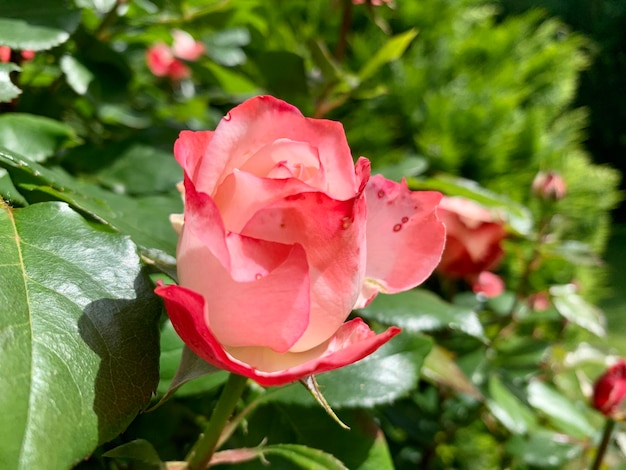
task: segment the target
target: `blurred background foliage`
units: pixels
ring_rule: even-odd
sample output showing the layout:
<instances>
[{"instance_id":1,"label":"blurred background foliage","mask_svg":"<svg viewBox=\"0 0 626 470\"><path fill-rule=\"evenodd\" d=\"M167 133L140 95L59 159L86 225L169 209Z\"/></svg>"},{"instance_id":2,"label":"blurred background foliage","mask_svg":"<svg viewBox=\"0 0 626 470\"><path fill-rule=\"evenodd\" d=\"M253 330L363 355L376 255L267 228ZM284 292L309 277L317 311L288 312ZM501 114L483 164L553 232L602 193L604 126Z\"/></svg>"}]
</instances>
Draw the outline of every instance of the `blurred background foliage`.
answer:
<instances>
[{"instance_id":1,"label":"blurred background foliage","mask_svg":"<svg viewBox=\"0 0 626 470\"><path fill-rule=\"evenodd\" d=\"M379 6L336 0L75 0L48 0L48 8L40 11L36 0L9 0L0 5L0 44L12 48L11 60L0 64L0 194L16 208L54 199L67 202L95 226L131 236L154 271L168 272L177 241L166 216L183 210L175 185L183 176L172 156L172 145L181 129L213 129L225 112L248 97L268 92L299 107L305 115L342 121L354 156L368 156L375 170L395 179L406 178L412 189L434 189L475 200L504 218L508 234L498 272L507 287L502 295L491 300L435 275L424 288L393 300L385 296L360 313L375 324L400 324L411 337L398 348L409 365L400 384L383 375L380 383L362 385L361 407L354 404L359 391L336 392L331 383L352 384L355 376L328 374L329 401L356 430L352 438L338 433L313 404L289 389L268 397L253 387L245 399L256 406L246 432L237 432L229 445L256 446L263 440L307 444L334 454L355 469L489 469L582 468L592 461L604 420L587 405L593 380L616 354L626 354L617 313L624 310L615 287L624 277L603 263L614 210L623 198L619 190L625 145L624 53L626 8L621 1L441 0L399 0ZM162 459L180 459L210 410L223 377L213 375L190 383L162 408L139 416L120 437L102 445L79 468L131 468L125 453L119 461L101 456L105 451L138 438L149 440ZM146 50L158 43L173 44L173 30L182 29L206 47L199 59L183 61L190 72L181 78L154 75L146 63ZM160 394L168 390L182 347L167 323L162 323ZM541 200L530 188L539 171L557 172L567 184L567 196L550 201ZM626 435L621 428L608 460L610 468L624 468ZM529 299L540 292L549 296L549 308L535 308ZM607 337L605 319L596 302L613 302ZM624 245L613 242L610 261L619 267ZM279 455L272 468L299 468L292 459ZM382 400L372 391L377 387L395 390ZM352 454L345 450L359 441L364 448ZM31 59L18 54L22 50L36 51Z\"/></svg>"}]
</instances>

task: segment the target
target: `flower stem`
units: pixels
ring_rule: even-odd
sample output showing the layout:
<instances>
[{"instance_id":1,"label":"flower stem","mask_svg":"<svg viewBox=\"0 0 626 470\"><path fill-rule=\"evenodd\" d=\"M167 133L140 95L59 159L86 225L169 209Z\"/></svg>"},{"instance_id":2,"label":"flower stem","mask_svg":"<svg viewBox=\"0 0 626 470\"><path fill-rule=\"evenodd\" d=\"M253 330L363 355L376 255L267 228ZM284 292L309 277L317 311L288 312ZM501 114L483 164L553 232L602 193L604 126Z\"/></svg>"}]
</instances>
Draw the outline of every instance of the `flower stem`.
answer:
<instances>
[{"instance_id":1,"label":"flower stem","mask_svg":"<svg viewBox=\"0 0 626 470\"><path fill-rule=\"evenodd\" d=\"M610 418L606 420L601 441L599 446L593 463L589 470L599 470L607 450L615 424L615 421Z\"/></svg>"},{"instance_id":2,"label":"flower stem","mask_svg":"<svg viewBox=\"0 0 626 470\"><path fill-rule=\"evenodd\" d=\"M245 388L247 382L247 378L236 374L231 373L226 383L218 401L214 409L210 420L204 431L200 436L187 456L186 460L188 465L186 470L203 470L207 468L213 454L220 436L239 400Z\"/></svg>"}]
</instances>

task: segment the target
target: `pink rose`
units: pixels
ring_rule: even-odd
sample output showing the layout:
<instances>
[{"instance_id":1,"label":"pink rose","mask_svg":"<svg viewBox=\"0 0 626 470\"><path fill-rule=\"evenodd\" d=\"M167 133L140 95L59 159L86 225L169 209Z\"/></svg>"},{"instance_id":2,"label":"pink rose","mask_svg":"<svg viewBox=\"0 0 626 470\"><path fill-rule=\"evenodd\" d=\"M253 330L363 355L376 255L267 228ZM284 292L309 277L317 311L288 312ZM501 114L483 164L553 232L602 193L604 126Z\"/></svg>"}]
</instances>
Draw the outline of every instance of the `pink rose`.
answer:
<instances>
[{"instance_id":1,"label":"pink rose","mask_svg":"<svg viewBox=\"0 0 626 470\"><path fill-rule=\"evenodd\" d=\"M461 197L444 197L439 205L438 215L446 227L447 235L446 245L438 271L447 277L464 279L471 284L474 291L492 297L499 295L504 289L504 284L500 278L489 271L497 266L503 255L501 243L506 234L503 223L489 211L475 202Z\"/></svg>"},{"instance_id":2,"label":"pink rose","mask_svg":"<svg viewBox=\"0 0 626 470\"><path fill-rule=\"evenodd\" d=\"M6 63L10 61L11 57L11 48L7 46L0 46L0 62L2 63Z\"/></svg>"},{"instance_id":3,"label":"pink rose","mask_svg":"<svg viewBox=\"0 0 626 470\"><path fill-rule=\"evenodd\" d=\"M172 53L178 58L190 61L195 61L205 52L205 47L203 43L194 40L190 34L181 30L174 30L172 33L174 40L172 48Z\"/></svg>"},{"instance_id":4,"label":"pink rose","mask_svg":"<svg viewBox=\"0 0 626 470\"><path fill-rule=\"evenodd\" d=\"M593 406L602 413L615 419L623 420L625 416L622 405L626 396L626 361L623 358L607 370L595 383L593 397Z\"/></svg>"},{"instance_id":5,"label":"pink rose","mask_svg":"<svg viewBox=\"0 0 626 470\"><path fill-rule=\"evenodd\" d=\"M173 80L179 80L189 77L191 72L188 66L180 60L195 61L203 54L205 49L204 44L195 41L192 36L185 32L180 30L174 30L172 33L174 40L171 48L163 43L158 43L147 49L146 56L147 65L153 74L160 77L168 77Z\"/></svg>"},{"instance_id":6,"label":"pink rose","mask_svg":"<svg viewBox=\"0 0 626 470\"><path fill-rule=\"evenodd\" d=\"M215 131L194 132L182 131L173 151L185 174L185 212L177 252L179 285L159 286L155 291L163 297L172 323L183 340L196 354L213 365L252 378L263 386L280 385L356 362L374 351L401 330L394 326L377 335L359 318L345 322L352 309L364 306L380 292L392 293L410 289L428 277L440 259L445 236L443 224L437 219L436 210L441 194L433 192L410 192L404 182L399 184L378 176L370 177L370 162L363 157L354 165L341 123L305 117L294 107L271 96L252 98L227 113Z\"/></svg>"}]
</instances>

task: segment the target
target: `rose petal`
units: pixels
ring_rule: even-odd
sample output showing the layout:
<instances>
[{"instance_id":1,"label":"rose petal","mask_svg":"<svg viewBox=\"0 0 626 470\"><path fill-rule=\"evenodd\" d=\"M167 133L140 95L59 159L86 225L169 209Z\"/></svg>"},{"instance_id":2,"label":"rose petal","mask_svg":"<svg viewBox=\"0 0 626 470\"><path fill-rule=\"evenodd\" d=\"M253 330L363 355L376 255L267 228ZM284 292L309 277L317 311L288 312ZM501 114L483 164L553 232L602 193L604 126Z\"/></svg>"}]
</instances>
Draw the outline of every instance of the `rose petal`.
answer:
<instances>
[{"instance_id":1,"label":"rose petal","mask_svg":"<svg viewBox=\"0 0 626 470\"><path fill-rule=\"evenodd\" d=\"M311 279L311 299L312 303L310 323L304 335L291 350L295 352L311 349L332 335L347 318L355 301L363 279L365 255L364 244L366 210L364 197L361 195L347 201L337 201L321 193L302 193L284 198L258 211L246 225L242 233L248 236L286 244L301 244L307 254Z\"/></svg>"},{"instance_id":2,"label":"rose petal","mask_svg":"<svg viewBox=\"0 0 626 470\"><path fill-rule=\"evenodd\" d=\"M187 211L177 251L178 275L181 284L205 296L209 310L207 320L216 336L224 344L231 346L263 346L282 352L292 347L299 339L309 324L310 302L309 267L304 249L298 244L283 244L246 237L233 233L226 235L216 206L209 196L197 192L189 181L186 187Z\"/></svg>"},{"instance_id":3,"label":"rose petal","mask_svg":"<svg viewBox=\"0 0 626 470\"><path fill-rule=\"evenodd\" d=\"M405 182L396 183L376 174L369 181L365 190L368 211L366 240L367 248L366 278L355 308L361 308L368 304L379 292L392 293L408 290L423 282L432 272L440 260L445 240L445 228L436 215L437 205L441 198L441 193L427 191L413 192L408 189Z\"/></svg>"},{"instance_id":4,"label":"rose petal","mask_svg":"<svg viewBox=\"0 0 626 470\"><path fill-rule=\"evenodd\" d=\"M189 131L185 130L180 132L179 136L174 145L174 156L187 175L190 179L195 173L199 162L205 156L206 150L214 135L214 131Z\"/></svg>"},{"instance_id":5,"label":"rose petal","mask_svg":"<svg viewBox=\"0 0 626 470\"><path fill-rule=\"evenodd\" d=\"M223 218L225 226L229 231L241 232L246 224L257 211L286 197L316 190L307 184L295 178L281 179L275 179L261 178L249 173L238 171L229 175L219 187L215 194L215 201Z\"/></svg>"},{"instance_id":6,"label":"rose petal","mask_svg":"<svg viewBox=\"0 0 626 470\"><path fill-rule=\"evenodd\" d=\"M210 157L202 160L191 178L198 189L211 195L228 174L244 166L249 158L265 146L279 139L290 139L294 141L305 142L318 149L321 166L325 169L326 181L328 186L327 193L337 199L345 200L353 197L357 190L353 162L343 129L340 123L332 121L305 118L297 108L270 96L263 96L250 99L230 111L220 122L207 151Z\"/></svg>"},{"instance_id":7,"label":"rose petal","mask_svg":"<svg viewBox=\"0 0 626 470\"><path fill-rule=\"evenodd\" d=\"M278 386L293 382L306 376L333 370L354 363L372 353L400 332L400 328L392 327L377 336L363 321L358 318L344 324L328 342L326 348L320 351L318 356L289 368L275 372L263 372L234 358L224 350L204 321L204 300L202 296L188 289L173 285L166 286L160 285L154 291L165 300L167 310L174 327L185 343L200 357L215 366L253 379L263 386ZM302 353L287 353L283 355L301 357Z\"/></svg>"}]
</instances>

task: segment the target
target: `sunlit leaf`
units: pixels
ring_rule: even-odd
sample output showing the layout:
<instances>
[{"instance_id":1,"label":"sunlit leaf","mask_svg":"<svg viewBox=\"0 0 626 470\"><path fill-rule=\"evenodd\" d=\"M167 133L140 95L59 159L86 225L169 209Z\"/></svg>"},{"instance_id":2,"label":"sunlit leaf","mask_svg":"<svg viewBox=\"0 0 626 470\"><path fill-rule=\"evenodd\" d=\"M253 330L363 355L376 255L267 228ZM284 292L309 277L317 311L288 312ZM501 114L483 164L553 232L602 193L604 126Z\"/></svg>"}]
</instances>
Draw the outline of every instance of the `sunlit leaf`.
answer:
<instances>
[{"instance_id":1,"label":"sunlit leaf","mask_svg":"<svg viewBox=\"0 0 626 470\"><path fill-rule=\"evenodd\" d=\"M158 336L157 321L161 309L148 280L143 274L136 247L127 237L96 230L65 204L56 202L35 204L23 209L2 208L0 212L0 290L0 380L0 456L3 468L19 469L50 468L69 468L90 453L96 446L113 438L124 429L149 400L158 380Z\"/></svg>"}]
</instances>

